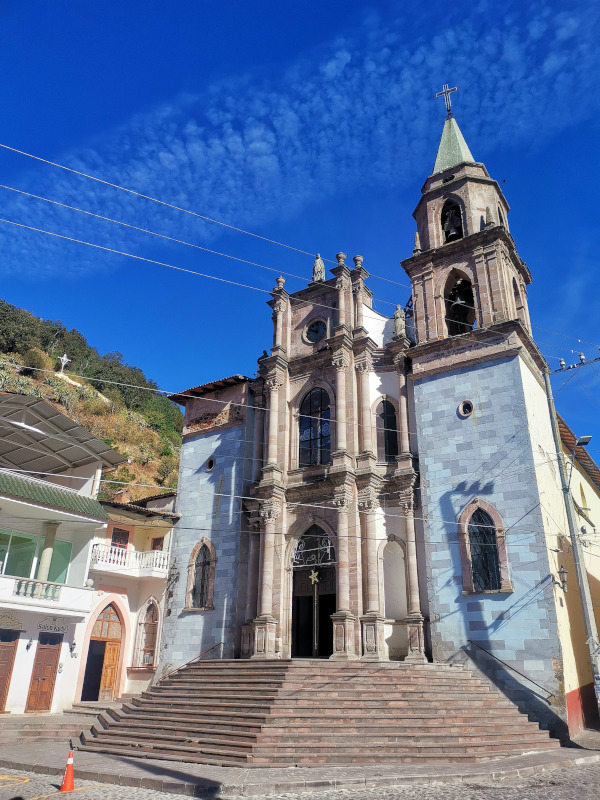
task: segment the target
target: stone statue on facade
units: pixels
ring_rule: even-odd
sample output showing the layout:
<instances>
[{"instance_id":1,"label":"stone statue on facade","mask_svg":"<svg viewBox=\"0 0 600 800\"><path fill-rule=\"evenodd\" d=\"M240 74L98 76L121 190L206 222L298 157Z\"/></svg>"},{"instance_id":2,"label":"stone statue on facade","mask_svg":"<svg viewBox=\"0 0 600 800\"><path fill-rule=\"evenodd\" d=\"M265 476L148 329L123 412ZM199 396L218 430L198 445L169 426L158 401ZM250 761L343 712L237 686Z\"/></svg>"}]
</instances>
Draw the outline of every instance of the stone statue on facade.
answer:
<instances>
[{"instance_id":1,"label":"stone statue on facade","mask_svg":"<svg viewBox=\"0 0 600 800\"><path fill-rule=\"evenodd\" d=\"M394 325L394 338L399 339L406 338L406 321L405 314L403 309L400 305L396 305L396 310L393 317Z\"/></svg>"},{"instance_id":2,"label":"stone statue on facade","mask_svg":"<svg viewBox=\"0 0 600 800\"><path fill-rule=\"evenodd\" d=\"M319 253L317 253L315 260L313 264L313 282L321 282L325 280L325 268L323 260L321 258Z\"/></svg>"}]
</instances>

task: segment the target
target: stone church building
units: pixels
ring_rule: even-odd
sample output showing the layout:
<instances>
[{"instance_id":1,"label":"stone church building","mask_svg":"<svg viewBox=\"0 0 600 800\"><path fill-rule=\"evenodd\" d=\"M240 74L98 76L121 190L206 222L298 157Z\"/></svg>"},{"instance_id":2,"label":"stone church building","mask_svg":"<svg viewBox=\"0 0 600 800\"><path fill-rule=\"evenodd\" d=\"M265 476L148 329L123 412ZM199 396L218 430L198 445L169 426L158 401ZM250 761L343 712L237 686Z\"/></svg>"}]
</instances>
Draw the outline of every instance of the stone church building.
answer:
<instances>
[{"instance_id":1,"label":"stone church building","mask_svg":"<svg viewBox=\"0 0 600 800\"><path fill-rule=\"evenodd\" d=\"M257 377L232 376L193 388L171 398L186 406L175 534L162 640L162 673L201 655L205 658L473 661L509 696L550 725L585 714L590 702L589 656L570 637L571 623L559 581L557 556L567 532L543 376L545 361L533 339L526 299L532 275L518 253L509 228L509 207L497 182L472 155L451 112L447 115L434 166L414 213L417 230L413 253L401 263L412 286L412 298L389 319L373 309L368 262L339 252L329 278L318 255L310 284L289 295L281 277L272 292L273 343L258 361ZM588 495L599 495L591 467L585 474Z\"/></svg>"}]
</instances>

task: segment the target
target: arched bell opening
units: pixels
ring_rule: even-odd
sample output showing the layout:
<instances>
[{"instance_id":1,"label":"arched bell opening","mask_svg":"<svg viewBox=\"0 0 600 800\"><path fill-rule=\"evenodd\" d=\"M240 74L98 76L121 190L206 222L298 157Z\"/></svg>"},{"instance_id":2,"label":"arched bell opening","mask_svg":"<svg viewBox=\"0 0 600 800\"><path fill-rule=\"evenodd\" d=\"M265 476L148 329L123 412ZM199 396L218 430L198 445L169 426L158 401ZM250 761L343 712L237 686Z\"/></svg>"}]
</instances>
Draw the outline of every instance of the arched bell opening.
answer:
<instances>
[{"instance_id":1,"label":"arched bell opening","mask_svg":"<svg viewBox=\"0 0 600 800\"><path fill-rule=\"evenodd\" d=\"M449 336L455 336L471 331L475 326L476 321L474 292L472 284L468 277L454 271L448 278L444 294L446 313L446 328Z\"/></svg>"},{"instance_id":2,"label":"arched bell opening","mask_svg":"<svg viewBox=\"0 0 600 800\"><path fill-rule=\"evenodd\" d=\"M455 200L449 199L443 205L441 216L441 224L443 236L443 242L448 243L464 238L464 228L461 209L459 205Z\"/></svg>"},{"instance_id":3,"label":"arched bell opening","mask_svg":"<svg viewBox=\"0 0 600 800\"><path fill-rule=\"evenodd\" d=\"M527 324L526 316L525 311L524 304L521 292L515 278L514 277L512 282L513 286L513 291L517 316L520 321L525 325Z\"/></svg>"},{"instance_id":4,"label":"arched bell opening","mask_svg":"<svg viewBox=\"0 0 600 800\"><path fill-rule=\"evenodd\" d=\"M321 527L314 525L298 539L291 563L293 576L292 595L292 623L291 652L292 658L329 658L333 652L333 624L330 616L336 612L336 563L334 547L329 537Z\"/></svg>"}]
</instances>

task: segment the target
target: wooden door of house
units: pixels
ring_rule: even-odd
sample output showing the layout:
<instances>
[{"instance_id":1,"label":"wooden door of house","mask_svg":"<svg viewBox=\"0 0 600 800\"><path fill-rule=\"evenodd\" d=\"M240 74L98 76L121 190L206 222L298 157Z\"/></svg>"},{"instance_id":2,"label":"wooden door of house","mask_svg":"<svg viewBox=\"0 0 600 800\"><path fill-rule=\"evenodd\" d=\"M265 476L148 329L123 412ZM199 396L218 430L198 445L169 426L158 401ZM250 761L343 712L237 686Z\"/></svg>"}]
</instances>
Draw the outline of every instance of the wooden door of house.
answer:
<instances>
[{"instance_id":1,"label":"wooden door of house","mask_svg":"<svg viewBox=\"0 0 600 800\"><path fill-rule=\"evenodd\" d=\"M7 630L0 630L0 714L5 710L6 701L10 684L19 637L19 631Z\"/></svg>"},{"instance_id":2,"label":"wooden door of house","mask_svg":"<svg viewBox=\"0 0 600 800\"><path fill-rule=\"evenodd\" d=\"M120 650L120 642L113 642L107 641L105 648L98 700L103 701L109 701L113 699L117 675Z\"/></svg>"},{"instance_id":3,"label":"wooden door of house","mask_svg":"<svg viewBox=\"0 0 600 800\"><path fill-rule=\"evenodd\" d=\"M37 712L50 711L51 707L63 636L60 634L40 633L38 640L26 708L26 712Z\"/></svg>"}]
</instances>

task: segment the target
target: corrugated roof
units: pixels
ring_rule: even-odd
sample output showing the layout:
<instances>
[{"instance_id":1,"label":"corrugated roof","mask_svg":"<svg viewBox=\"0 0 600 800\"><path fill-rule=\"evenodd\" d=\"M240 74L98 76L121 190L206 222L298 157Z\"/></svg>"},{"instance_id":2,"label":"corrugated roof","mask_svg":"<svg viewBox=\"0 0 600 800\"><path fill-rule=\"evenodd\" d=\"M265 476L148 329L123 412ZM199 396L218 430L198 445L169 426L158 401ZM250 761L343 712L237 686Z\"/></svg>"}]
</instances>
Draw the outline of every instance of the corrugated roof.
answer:
<instances>
[{"instance_id":1,"label":"corrugated roof","mask_svg":"<svg viewBox=\"0 0 600 800\"><path fill-rule=\"evenodd\" d=\"M450 116L445 121L441 138L432 174L436 174L450 168L466 162L474 163L475 161L454 117Z\"/></svg>"},{"instance_id":2,"label":"corrugated roof","mask_svg":"<svg viewBox=\"0 0 600 800\"><path fill-rule=\"evenodd\" d=\"M44 399L0 391L0 466L34 472L67 473L76 468L101 462L106 467L114 467L128 460L56 408Z\"/></svg>"},{"instance_id":3,"label":"corrugated roof","mask_svg":"<svg viewBox=\"0 0 600 800\"><path fill-rule=\"evenodd\" d=\"M35 504L45 506L53 509L67 511L100 520L107 520L108 516L105 510L97 500L76 493L43 481L19 476L0 470L0 495L30 501Z\"/></svg>"},{"instance_id":4,"label":"corrugated roof","mask_svg":"<svg viewBox=\"0 0 600 800\"><path fill-rule=\"evenodd\" d=\"M557 414L560 435L563 443L568 451L572 453L575 448L575 458L583 468L598 489L600 489L600 469L583 446L575 447L575 443L578 437L573 432L564 420Z\"/></svg>"},{"instance_id":5,"label":"corrugated roof","mask_svg":"<svg viewBox=\"0 0 600 800\"><path fill-rule=\"evenodd\" d=\"M100 500L99 502L102 506L109 507L140 514L147 517L155 516L178 520L181 516L173 512L157 509L149 509L144 506L137 505L133 502L126 503L122 503L112 500Z\"/></svg>"},{"instance_id":6,"label":"corrugated roof","mask_svg":"<svg viewBox=\"0 0 600 800\"><path fill-rule=\"evenodd\" d=\"M145 497L138 500L128 502L132 505L142 506L148 502L165 498L176 497L177 495L177 491L170 491L162 493Z\"/></svg>"},{"instance_id":7,"label":"corrugated roof","mask_svg":"<svg viewBox=\"0 0 600 800\"><path fill-rule=\"evenodd\" d=\"M171 401L184 405L192 397L200 397L218 389L242 383L248 382L250 378L239 374L203 384L169 396Z\"/></svg>"}]
</instances>

